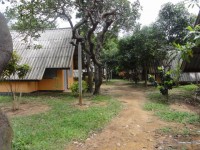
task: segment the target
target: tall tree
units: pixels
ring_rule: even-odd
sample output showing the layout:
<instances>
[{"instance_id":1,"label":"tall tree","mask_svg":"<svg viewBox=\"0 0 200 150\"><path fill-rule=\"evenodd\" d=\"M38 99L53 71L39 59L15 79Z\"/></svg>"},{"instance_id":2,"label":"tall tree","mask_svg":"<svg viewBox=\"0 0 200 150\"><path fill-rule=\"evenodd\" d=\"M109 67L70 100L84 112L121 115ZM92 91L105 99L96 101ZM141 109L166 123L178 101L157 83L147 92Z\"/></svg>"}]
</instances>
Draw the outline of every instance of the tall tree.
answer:
<instances>
[{"instance_id":1,"label":"tall tree","mask_svg":"<svg viewBox=\"0 0 200 150\"><path fill-rule=\"evenodd\" d=\"M77 42L81 42L85 51L93 61L95 66L95 87L94 94L98 94L100 91L100 87L102 83L102 67L103 65L100 56L101 51L102 51L106 33L114 28L121 29L129 29L135 24L136 20L139 16L138 12L140 8L140 4L138 0L131 4L128 0L112 0L114 1L106 0L50 0L46 1L40 0L34 0L30 1L23 1L19 4L16 3L14 8L8 12L17 12L15 16L17 21L14 26L17 29L28 32L31 36L38 36L37 32L46 28L46 24L54 23L56 19L61 18L68 21L72 29L73 37ZM75 25L72 21L72 12L78 12L79 20ZM87 30L84 32L80 32L80 29L85 25L87 26ZM72 43L75 45L77 43Z\"/></svg>"},{"instance_id":2,"label":"tall tree","mask_svg":"<svg viewBox=\"0 0 200 150\"><path fill-rule=\"evenodd\" d=\"M187 8L185 7L184 3L180 3L174 4L170 2L165 4L164 4L159 12L158 18L155 24L156 24L157 28L164 32L166 40L170 43L176 42L177 43L184 43L184 38L187 33L186 27L194 23L194 16L193 16L189 13Z\"/></svg>"},{"instance_id":3,"label":"tall tree","mask_svg":"<svg viewBox=\"0 0 200 150\"><path fill-rule=\"evenodd\" d=\"M119 54L122 59L120 64L125 68L132 70L135 72L140 69L140 70L143 69L144 77L145 81L145 85L147 85L147 74L150 67L154 67L154 63L158 63L159 62L165 58L166 52L160 47L165 44L165 38L162 32L156 28L154 27L156 26L152 25L147 27L147 26L142 28L142 29L136 31L131 37L120 40L119 45ZM125 53L125 54L122 53L126 52Z\"/></svg>"}]
</instances>

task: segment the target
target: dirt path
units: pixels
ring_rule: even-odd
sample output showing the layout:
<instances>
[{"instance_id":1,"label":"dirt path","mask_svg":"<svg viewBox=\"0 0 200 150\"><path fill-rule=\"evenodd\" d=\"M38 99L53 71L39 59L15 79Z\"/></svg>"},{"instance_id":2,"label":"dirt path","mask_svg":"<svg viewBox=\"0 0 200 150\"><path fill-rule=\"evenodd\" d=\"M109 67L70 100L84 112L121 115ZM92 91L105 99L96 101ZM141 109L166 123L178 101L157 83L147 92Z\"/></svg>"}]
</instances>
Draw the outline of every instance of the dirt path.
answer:
<instances>
[{"instance_id":1,"label":"dirt path","mask_svg":"<svg viewBox=\"0 0 200 150\"><path fill-rule=\"evenodd\" d=\"M66 150L152 150L156 149L155 147L156 141L155 134L154 130L160 128L165 125L165 123L156 119L158 118L154 116L151 112L144 111L142 108L146 100L144 91L138 88L134 88L122 82L118 82L111 86L104 86L103 89L107 93L116 97L124 104L124 108L119 115L110 122L107 127L103 129L100 133L94 134L83 143L81 144L76 142L70 145Z\"/></svg>"}]
</instances>

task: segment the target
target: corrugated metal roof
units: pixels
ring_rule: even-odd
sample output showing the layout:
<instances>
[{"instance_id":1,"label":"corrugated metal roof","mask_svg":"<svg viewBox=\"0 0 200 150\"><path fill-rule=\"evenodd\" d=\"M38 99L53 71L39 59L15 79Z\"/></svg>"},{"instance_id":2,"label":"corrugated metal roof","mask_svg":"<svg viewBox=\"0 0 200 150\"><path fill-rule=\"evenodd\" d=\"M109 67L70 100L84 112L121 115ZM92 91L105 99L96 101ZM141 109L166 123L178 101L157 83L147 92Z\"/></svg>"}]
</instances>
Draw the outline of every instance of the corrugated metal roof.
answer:
<instances>
[{"instance_id":1,"label":"corrugated metal roof","mask_svg":"<svg viewBox=\"0 0 200 150\"><path fill-rule=\"evenodd\" d=\"M72 39L72 34L71 29L56 29L44 30L46 31L40 33L40 37L34 41L32 41L38 45L41 45L42 47L38 49L35 49L32 45L29 49L28 47L28 43L26 43L22 40L22 36L19 35L19 33L13 31L11 34L13 38L13 46L14 48L21 57L22 58L20 62L20 64L24 64L24 63L28 64L31 68L31 69L23 80L41 80L45 71L46 68L50 68L67 69L71 67L74 51L74 47L70 43ZM15 80L18 78L11 77L13 78L9 80Z\"/></svg>"},{"instance_id":2,"label":"corrugated metal roof","mask_svg":"<svg viewBox=\"0 0 200 150\"><path fill-rule=\"evenodd\" d=\"M193 82L200 81L200 73L198 72L199 73L195 72L197 73L193 72L192 72L190 73L181 73L181 75L179 81L180 82ZM181 57L180 54L177 54L175 58L172 62L171 64L171 68L172 70L176 69L178 63L178 59ZM180 60L180 64L181 63L184 61ZM172 76L173 77L174 77L173 73Z\"/></svg>"}]
</instances>

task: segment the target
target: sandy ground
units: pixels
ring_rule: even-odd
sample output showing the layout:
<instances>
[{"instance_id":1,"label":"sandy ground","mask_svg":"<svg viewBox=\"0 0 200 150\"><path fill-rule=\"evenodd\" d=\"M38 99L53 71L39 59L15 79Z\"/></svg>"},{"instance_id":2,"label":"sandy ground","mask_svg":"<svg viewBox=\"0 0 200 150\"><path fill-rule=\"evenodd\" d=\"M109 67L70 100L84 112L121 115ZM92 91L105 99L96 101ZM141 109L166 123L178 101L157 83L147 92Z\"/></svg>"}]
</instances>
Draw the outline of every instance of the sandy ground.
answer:
<instances>
[{"instance_id":1,"label":"sandy ground","mask_svg":"<svg viewBox=\"0 0 200 150\"><path fill-rule=\"evenodd\" d=\"M2 110L8 117L25 116L26 116L42 113L47 111L51 108L49 106L39 103L26 103L22 104L18 104L19 109L15 111L12 111L11 105L10 107L3 107Z\"/></svg>"},{"instance_id":2,"label":"sandy ground","mask_svg":"<svg viewBox=\"0 0 200 150\"><path fill-rule=\"evenodd\" d=\"M152 150L160 148L156 146L157 140L155 130L160 128L166 124L153 115L153 113L149 112L143 110L143 105L146 101L145 94L144 90L137 88L132 88L131 86L121 82L117 82L114 86L103 86L103 92L111 95L118 98L124 105L124 110L122 110L120 114L109 123L107 127L100 132L92 135L83 143L75 142L71 143L65 150Z\"/></svg>"}]
</instances>

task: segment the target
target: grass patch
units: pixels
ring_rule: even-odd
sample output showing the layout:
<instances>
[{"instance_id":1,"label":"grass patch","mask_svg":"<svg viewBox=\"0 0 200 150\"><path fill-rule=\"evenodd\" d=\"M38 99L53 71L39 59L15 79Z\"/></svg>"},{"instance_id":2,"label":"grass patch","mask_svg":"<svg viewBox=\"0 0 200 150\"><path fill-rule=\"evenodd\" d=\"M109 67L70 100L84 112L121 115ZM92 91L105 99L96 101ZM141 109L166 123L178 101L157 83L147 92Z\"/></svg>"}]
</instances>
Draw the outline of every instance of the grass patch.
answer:
<instances>
[{"instance_id":1,"label":"grass patch","mask_svg":"<svg viewBox=\"0 0 200 150\"><path fill-rule=\"evenodd\" d=\"M186 137L191 135L196 136L198 136L198 134L196 130L197 129L191 129L187 127L173 127L168 126L164 127L160 129L157 130L158 133L171 135L175 136L179 135L180 137L180 135Z\"/></svg>"},{"instance_id":2,"label":"grass patch","mask_svg":"<svg viewBox=\"0 0 200 150\"><path fill-rule=\"evenodd\" d=\"M159 91L155 91L147 93L147 96L150 101L154 102L158 103L156 102L161 103L165 103L166 99L166 97L162 95Z\"/></svg>"},{"instance_id":3,"label":"grass patch","mask_svg":"<svg viewBox=\"0 0 200 150\"><path fill-rule=\"evenodd\" d=\"M99 102L103 102L106 101L111 98L110 96L106 95L96 95L98 96L93 96L91 100L97 102L95 101Z\"/></svg>"},{"instance_id":4,"label":"grass patch","mask_svg":"<svg viewBox=\"0 0 200 150\"><path fill-rule=\"evenodd\" d=\"M190 85L178 86L180 87L174 89L189 91L193 91L197 89L199 87L197 85L191 84Z\"/></svg>"},{"instance_id":5,"label":"grass patch","mask_svg":"<svg viewBox=\"0 0 200 150\"><path fill-rule=\"evenodd\" d=\"M164 127L160 129L160 132L167 134L168 134L172 132L172 128L170 127Z\"/></svg>"},{"instance_id":6,"label":"grass patch","mask_svg":"<svg viewBox=\"0 0 200 150\"><path fill-rule=\"evenodd\" d=\"M185 112L176 111L171 109L169 105L165 104L158 103L154 102L149 102L144 105L144 109L148 111L154 111L156 116L157 116L163 120L171 122L187 123L194 124L198 124L200 121L199 116L197 114Z\"/></svg>"},{"instance_id":7,"label":"grass patch","mask_svg":"<svg viewBox=\"0 0 200 150\"><path fill-rule=\"evenodd\" d=\"M154 111L155 115L162 119L163 120L172 122L187 123L194 124L198 124L200 123L200 119L198 114L180 111L177 111L170 108L170 103L174 102L178 102L180 103L185 101L186 100L192 100L191 96L191 92L197 87L194 85L188 85L184 86L181 86L172 90L169 97L169 103L165 103L165 97L159 93L159 91L148 92L147 96L150 101L144 105L144 109L148 111ZM197 107L196 109L198 109Z\"/></svg>"},{"instance_id":8,"label":"grass patch","mask_svg":"<svg viewBox=\"0 0 200 150\"><path fill-rule=\"evenodd\" d=\"M159 111L155 113L158 116L162 119L166 121L174 122L185 123L195 124L199 123L199 116L195 114L186 112L182 112L176 111L168 110L166 111Z\"/></svg>"},{"instance_id":9,"label":"grass patch","mask_svg":"<svg viewBox=\"0 0 200 150\"><path fill-rule=\"evenodd\" d=\"M106 81L103 82L107 85L112 85L118 82L130 83L128 82L130 81L123 79L113 79L106 82Z\"/></svg>"},{"instance_id":10,"label":"grass patch","mask_svg":"<svg viewBox=\"0 0 200 150\"><path fill-rule=\"evenodd\" d=\"M74 97L62 94L58 95L55 94L50 96L49 95L35 96L27 96L23 98L23 101L30 102L28 101L41 102L50 106L51 110L45 113L29 116L11 118L11 122L14 132L13 149L16 150L63 150L67 144L69 142L75 139L78 140L82 140L86 139L91 132L96 131L101 129L120 111L121 107L120 102L108 96L97 96L90 99L96 103L102 101L106 101L108 105L104 106L92 106L87 109L83 110L77 108L73 106L73 103L78 100ZM7 99L7 97L1 97L0 103L5 102L4 98Z\"/></svg>"},{"instance_id":11,"label":"grass patch","mask_svg":"<svg viewBox=\"0 0 200 150\"><path fill-rule=\"evenodd\" d=\"M165 104L157 103L153 103L149 102L144 105L144 109L148 111L156 111L167 110L169 107Z\"/></svg>"}]
</instances>

